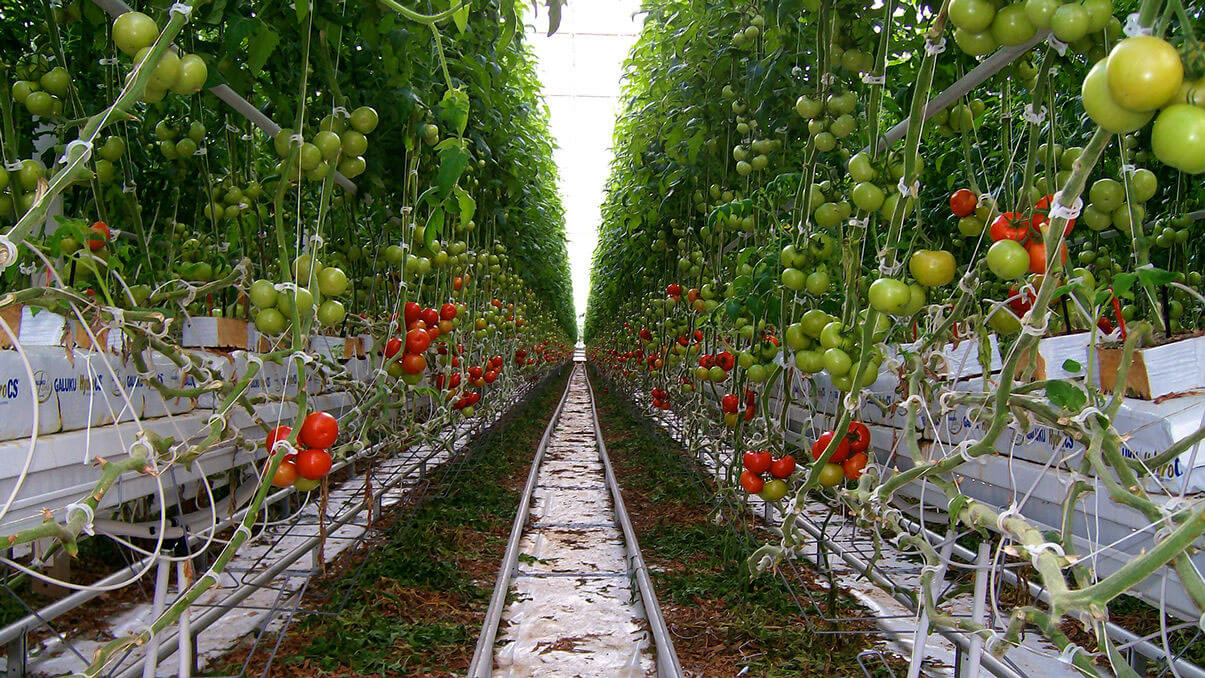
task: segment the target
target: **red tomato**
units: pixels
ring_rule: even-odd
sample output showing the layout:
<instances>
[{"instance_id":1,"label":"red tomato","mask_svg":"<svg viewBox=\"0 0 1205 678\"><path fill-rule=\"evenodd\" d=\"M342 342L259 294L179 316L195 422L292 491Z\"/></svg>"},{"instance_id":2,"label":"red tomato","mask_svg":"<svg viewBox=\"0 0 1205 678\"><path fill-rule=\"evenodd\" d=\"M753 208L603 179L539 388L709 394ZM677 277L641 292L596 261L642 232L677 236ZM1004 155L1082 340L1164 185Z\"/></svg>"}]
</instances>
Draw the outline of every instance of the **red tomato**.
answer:
<instances>
[{"instance_id":1,"label":"red tomato","mask_svg":"<svg viewBox=\"0 0 1205 678\"><path fill-rule=\"evenodd\" d=\"M424 356L420 354L406 353L402 360L402 370L408 374L417 374L423 372L426 368L427 362Z\"/></svg>"},{"instance_id":2,"label":"red tomato","mask_svg":"<svg viewBox=\"0 0 1205 678\"><path fill-rule=\"evenodd\" d=\"M391 358L401 350L403 346L402 340L396 337L392 337L386 343L384 352L386 358Z\"/></svg>"},{"instance_id":3,"label":"red tomato","mask_svg":"<svg viewBox=\"0 0 1205 678\"><path fill-rule=\"evenodd\" d=\"M729 414L737 412L740 403L738 397L734 394L729 393L723 396L721 400L721 408L724 413Z\"/></svg>"},{"instance_id":4,"label":"red tomato","mask_svg":"<svg viewBox=\"0 0 1205 678\"><path fill-rule=\"evenodd\" d=\"M812 447L812 455L814 460L820 459L834 437L834 431L826 431L815 442ZM836 449L829 460L829 463L838 464L845 460L849 456L850 450L849 438L843 436L838 444Z\"/></svg>"},{"instance_id":5,"label":"red tomato","mask_svg":"<svg viewBox=\"0 0 1205 678\"><path fill-rule=\"evenodd\" d=\"M453 280L453 287L454 291L461 291L463 287L464 281L463 277L459 276L455 276Z\"/></svg>"},{"instance_id":6,"label":"red tomato","mask_svg":"<svg viewBox=\"0 0 1205 678\"><path fill-rule=\"evenodd\" d=\"M422 309L421 305L416 302L411 301L406 303L404 307L404 317L405 325L408 326L419 319Z\"/></svg>"},{"instance_id":7,"label":"red tomato","mask_svg":"<svg viewBox=\"0 0 1205 678\"><path fill-rule=\"evenodd\" d=\"M780 479L788 478L795 471L796 463L794 458L791 454L786 454L772 462L770 468L770 472L773 477Z\"/></svg>"},{"instance_id":8,"label":"red tomato","mask_svg":"<svg viewBox=\"0 0 1205 678\"><path fill-rule=\"evenodd\" d=\"M1040 199L1035 205L1035 214L1031 220L1032 227L1037 228L1048 221L1048 216L1053 199L1053 195L1047 195ZM1069 236L1075 225L1076 219L1068 219L1064 233L1064 237Z\"/></svg>"},{"instance_id":9,"label":"red tomato","mask_svg":"<svg viewBox=\"0 0 1205 678\"><path fill-rule=\"evenodd\" d=\"M291 486L297 479L298 473L294 464L289 461L282 461L273 476L272 483L274 486L283 488Z\"/></svg>"},{"instance_id":10,"label":"red tomato","mask_svg":"<svg viewBox=\"0 0 1205 678\"><path fill-rule=\"evenodd\" d=\"M407 353L421 354L428 348L431 342L431 337L428 330L418 329L414 329L407 332L405 344L405 349Z\"/></svg>"},{"instance_id":11,"label":"red tomato","mask_svg":"<svg viewBox=\"0 0 1205 678\"><path fill-rule=\"evenodd\" d=\"M477 366L472 366L468 368L468 373L470 378L475 380L481 377L483 373L482 368Z\"/></svg>"},{"instance_id":12,"label":"red tomato","mask_svg":"<svg viewBox=\"0 0 1205 678\"><path fill-rule=\"evenodd\" d=\"M756 494L762 491L765 484L764 480L757 474L748 470L744 470L740 477L740 482L744 490L750 494Z\"/></svg>"},{"instance_id":13,"label":"red tomato","mask_svg":"<svg viewBox=\"0 0 1205 678\"><path fill-rule=\"evenodd\" d=\"M287 440L292 430L290 426L281 425L275 428L268 433L266 437L265 444L268 451L272 452L277 442Z\"/></svg>"},{"instance_id":14,"label":"red tomato","mask_svg":"<svg viewBox=\"0 0 1205 678\"><path fill-rule=\"evenodd\" d=\"M1046 247L1043 242L1036 241L1032 241L1026 246L1029 254L1030 262L1029 269L1030 273L1039 274L1045 274L1047 266L1046 261L1047 256ZM1065 243L1061 243L1060 250L1060 263L1065 264L1068 257L1067 249Z\"/></svg>"},{"instance_id":15,"label":"red tomato","mask_svg":"<svg viewBox=\"0 0 1205 678\"><path fill-rule=\"evenodd\" d=\"M430 327L438 325L439 319L439 312L432 308L425 308L420 312L419 317L422 320Z\"/></svg>"},{"instance_id":16,"label":"red tomato","mask_svg":"<svg viewBox=\"0 0 1205 678\"><path fill-rule=\"evenodd\" d=\"M89 248L93 251L97 251L101 249L108 243L111 238L111 229L104 221L95 221L90 228L90 236L87 241Z\"/></svg>"},{"instance_id":17,"label":"red tomato","mask_svg":"<svg viewBox=\"0 0 1205 678\"><path fill-rule=\"evenodd\" d=\"M716 364L718 365L727 372L732 370L735 366L735 357L730 351L723 351L716 356Z\"/></svg>"},{"instance_id":18,"label":"red tomato","mask_svg":"<svg viewBox=\"0 0 1205 678\"><path fill-rule=\"evenodd\" d=\"M458 388L461 382L462 378L461 373L457 372L453 373L449 379L449 388L453 389Z\"/></svg>"},{"instance_id":19,"label":"red tomato","mask_svg":"<svg viewBox=\"0 0 1205 678\"><path fill-rule=\"evenodd\" d=\"M851 456L842 463L842 467L845 477L849 480L857 480L862 474L868 462L868 456L862 452L857 452Z\"/></svg>"},{"instance_id":20,"label":"red tomato","mask_svg":"<svg viewBox=\"0 0 1205 678\"><path fill-rule=\"evenodd\" d=\"M681 286L676 283L672 283L667 286L666 291L667 296L676 298L681 295Z\"/></svg>"},{"instance_id":21,"label":"red tomato","mask_svg":"<svg viewBox=\"0 0 1205 678\"><path fill-rule=\"evenodd\" d=\"M455 305L451 303L446 303L441 306L439 313L441 320L449 321L455 319L457 315L457 309Z\"/></svg>"},{"instance_id":22,"label":"red tomato","mask_svg":"<svg viewBox=\"0 0 1205 678\"><path fill-rule=\"evenodd\" d=\"M319 480L330 472L332 462L330 454L324 449L307 449L299 452L294 463L298 475L309 480Z\"/></svg>"},{"instance_id":23,"label":"red tomato","mask_svg":"<svg viewBox=\"0 0 1205 678\"><path fill-rule=\"evenodd\" d=\"M298 442L306 447L311 448L327 449L333 445L338 435L338 424L335 418L328 413L319 411L308 414L304 420L298 436Z\"/></svg>"},{"instance_id":24,"label":"red tomato","mask_svg":"<svg viewBox=\"0 0 1205 678\"><path fill-rule=\"evenodd\" d=\"M1022 292L1018 287L1014 286L1009 289L1009 306L1019 318L1023 316L1032 307L1033 297L1031 297L1028 291Z\"/></svg>"},{"instance_id":25,"label":"red tomato","mask_svg":"<svg viewBox=\"0 0 1205 678\"><path fill-rule=\"evenodd\" d=\"M989 233L992 240L997 241L1005 239L1015 240L1019 242L1023 241L1028 235L1028 224L1020 213L1006 212L999 215L993 222L990 227Z\"/></svg>"},{"instance_id":26,"label":"red tomato","mask_svg":"<svg viewBox=\"0 0 1205 678\"><path fill-rule=\"evenodd\" d=\"M850 450L855 453L865 452L868 448L870 443L870 433L868 428L864 423L858 422L850 422L847 436L850 441Z\"/></svg>"},{"instance_id":27,"label":"red tomato","mask_svg":"<svg viewBox=\"0 0 1205 678\"><path fill-rule=\"evenodd\" d=\"M769 451L746 451L742 456L742 464L746 470L750 471L755 474L760 474L770 470L772 462L772 457Z\"/></svg>"},{"instance_id":28,"label":"red tomato","mask_svg":"<svg viewBox=\"0 0 1205 678\"><path fill-rule=\"evenodd\" d=\"M493 370L489 370L484 373L483 378L486 384L491 384L497 379L498 373Z\"/></svg>"},{"instance_id":29,"label":"red tomato","mask_svg":"<svg viewBox=\"0 0 1205 678\"><path fill-rule=\"evenodd\" d=\"M974 212L978 204L978 198L971 190L963 188L956 191L952 194L949 200L950 208L954 215L961 218L968 216Z\"/></svg>"}]
</instances>

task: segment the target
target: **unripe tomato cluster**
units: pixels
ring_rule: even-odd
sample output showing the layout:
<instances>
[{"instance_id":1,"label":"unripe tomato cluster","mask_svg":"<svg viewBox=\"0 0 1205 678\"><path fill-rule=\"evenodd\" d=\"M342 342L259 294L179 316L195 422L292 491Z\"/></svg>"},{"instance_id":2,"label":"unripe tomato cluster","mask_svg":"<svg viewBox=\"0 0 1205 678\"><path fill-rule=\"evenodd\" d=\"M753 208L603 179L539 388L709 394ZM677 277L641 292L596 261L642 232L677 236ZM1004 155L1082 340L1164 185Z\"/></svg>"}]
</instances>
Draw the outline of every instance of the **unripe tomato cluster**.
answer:
<instances>
[{"instance_id":1,"label":"unripe tomato cluster","mask_svg":"<svg viewBox=\"0 0 1205 678\"><path fill-rule=\"evenodd\" d=\"M331 329L344 321L347 312L342 302L335 298L343 295L349 290L350 281L342 269L335 266L326 266L320 261L308 254L303 254L294 259L292 280L274 284L269 280L261 279L254 281L247 291L247 296L254 309L254 320L256 328L262 333L269 336L280 336L290 325L295 313L304 327L308 327L310 320L316 316L320 325Z\"/></svg>"},{"instance_id":2,"label":"unripe tomato cluster","mask_svg":"<svg viewBox=\"0 0 1205 678\"><path fill-rule=\"evenodd\" d=\"M282 128L273 138L274 149L282 162L280 168L283 172L285 160L291 159L293 163L293 174L289 178L296 180L303 176L310 181L321 181L331 178L336 170L349 180L365 172L366 164L363 154L368 150L368 135L376 128L379 119L375 110L367 106L361 106L349 114L334 112L324 117L319 124L319 130L308 139L299 139L294 129Z\"/></svg>"}]
</instances>

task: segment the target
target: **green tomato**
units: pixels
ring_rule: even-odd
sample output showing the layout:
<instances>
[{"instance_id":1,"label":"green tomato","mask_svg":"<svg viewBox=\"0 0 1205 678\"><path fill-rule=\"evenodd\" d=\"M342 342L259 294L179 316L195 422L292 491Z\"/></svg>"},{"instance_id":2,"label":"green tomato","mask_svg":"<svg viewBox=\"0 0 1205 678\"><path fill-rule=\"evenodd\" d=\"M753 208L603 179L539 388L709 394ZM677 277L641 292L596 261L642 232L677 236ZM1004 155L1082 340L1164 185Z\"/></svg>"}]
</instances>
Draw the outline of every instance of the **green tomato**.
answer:
<instances>
[{"instance_id":1,"label":"green tomato","mask_svg":"<svg viewBox=\"0 0 1205 678\"><path fill-rule=\"evenodd\" d=\"M140 50L150 46L158 36L159 30L154 20L146 14L131 11L118 16L112 26L112 36L115 44L124 53L132 56Z\"/></svg>"},{"instance_id":2,"label":"green tomato","mask_svg":"<svg viewBox=\"0 0 1205 678\"><path fill-rule=\"evenodd\" d=\"M818 480L821 485L827 487L833 487L843 483L845 476L842 466L834 463L825 463L819 474Z\"/></svg>"},{"instance_id":3,"label":"green tomato","mask_svg":"<svg viewBox=\"0 0 1205 678\"><path fill-rule=\"evenodd\" d=\"M1051 18L1050 25L1051 30L1055 37L1063 42L1070 43L1078 41L1087 35L1090 21L1087 11L1079 4L1074 2L1061 5L1056 9Z\"/></svg>"},{"instance_id":4,"label":"green tomato","mask_svg":"<svg viewBox=\"0 0 1205 678\"><path fill-rule=\"evenodd\" d=\"M813 295L818 296L822 295L828 291L830 283L829 276L825 270L821 268L808 275L806 279L805 286L808 292Z\"/></svg>"},{"instance_id":5,"label":"green tomato","mask_svg":"<svg viewBox=\"0 0 1205 678\"><path fill-rule=\"evenodd\" d=\"M789 487L785 481L780 479L774 478L765 483L762 490L757 495L765 501L778 501L784 498L788 492Z\"/></svg>"},{"instance_id":6,"label":"green tomato","mask_svg":"<svg viewBox=\"0 0 1205 678\"><path fill-rule=\"evenodd\" d=\"M966 53L972 56L984 56L993 52L997 49L998 43L990 31L972 32L962 28L956 28L954 32L955 43ZM955 131L967 131L960 128Z\"/></svg>"},{"instance_id":7,"label":"green tomato","mask_svg":"<svg viewBox=\"0 0 1205 678\"><path fill-rule=\"evenodd\" d=\"M1021 3L1009 5L997 11L991 26L991 33L997 43L1007 46L1014 46L1022 44L1032 39L1037 30L1028 18L1025 8Z\"/></svg>"},{"instance_id":8,"label":"green tomato","mask_svg":"<svg viewBox=\"0 0 1205 678\"><path fill-rule=\"evenodd\" d=\"M1039 29L1049 29L1053 15L1062 4L1059 0L1025 0L1024 7L1027 17L1032 25Z\"/></svg>"},{"instance_id":9,"label":"green tomato","mask_svg":"<svg viewBox=\"0 0 1205 678\"><path fill-rule=\"evenodd\" d=\"M804 288L806 281L806 275L801 271L794 268L785 268L780 276L784 287L793 291L798 291Z\"/></svg>"},{"instance_id":10,"label":"green tomato","mask_svg":"<svg viewBox=\"0 0 1205 678\"><path fill-rule=\"evenodd\" d=\"M47 71L39 80L41 87L48 92L60 98L67 95L71 79L70 75L65 68L58 66Z\"/></svg>"},{"instance_id":11,"label":"green tomato","mask_svg":"<svg viewBox=\"0 0 1205 678\"><path fill-rule=\"evenodd\" d=\"M1129 173L1127 180L1130 193L1130 200L1139 203L1144 203L1151 199L1157 191L1158 187L1158 181L1154 173L1147 169L1143 168L1139 168Z\"/></svg>"},{"instance_id":12,"label":"green tomato","mask_svg":"<svg viewBox=\"0 0 1205 678\"><path fill-rule=\"evenodd\" d=\"M839 348L830 348L825 350L822 356L823 367L833 376L843 376L849 373L852 365L852 360L848 353Z\"/></svg>"},{"instance_id":13,"label":"green tomato","mask_svg":"<svg viewBox=\"0 0 1205 678\"><path fill-rule=\"evenodd\" d=\"M364 134L354 130L346 130L340 136L341 143L343 154L347 156L361 156L366 152L368 145L367 139Z\"/></svg>"},{"instance_id":14,"label":"green tomato","mask_svg":"<svg viewBox=\"0 0 1205 678\"><path fill-rule=\"evenodd\" d=\"M811 309L803 314L800 320L799 324L802 329L804 334L814 339L819 339L824 328L834 320L830 315L819 309Z\"/></svg>"},{"instance_id":15,"label":"green tomato","mask_svg":"<svg viewBox=\"0 0 1205 678\"><path fill-rule=\"evenodd\" d=\"M996 15L995 6L988 0L951 0L948 7L948 15L950 20L957 28L973 33L981 33L990 27Z\"/></svg>"},{"instance_id":16,"label":"green tomato","mask_svg":"<svg viewBox=\"0 0 1205 678\"><path fill-rule=\"evenodd\" d=\"M900 315L909 317L914 315L922 309L927 302L927 292L924 287L916 283L909 284L910 301L908 305Z\"/></svg>"},{"instance_id":17,"label":"green tomato","mask_svg":"<svg viewBox=\"0 0 1205 678\"><path fill-rule=\"evenodd\" d=\"M180 73L170 88L175 94L186 96L200 91L208 79L208 70L205 61L199 56L195 54L187 54L180 58Z\"/></svg>"},{"instance_id":18,"label":"green tomato","mask_svg":"<svg viewBox=\"0 0 1205 678\"><path fill-rule=\"evenodd\" d=\"M317 317L320 324L326 327L333 327L343 322L346 315L345 309L342 303L337 300L329 299L322 302L318 308Z\"/></svg>"},{"instance_id":19,"label":"green tomato","mask_svg":"<svg viewBox=\"0 0 1205 678\"><path fill-rule=\"evenodd\" d=\"M1140 35L1124 39L1111 50L1107 63L1107 76L1109 91L1114 101L1120 106L1133 112L1153 112L1168 102L1179 91L1183 78L1183 66L1176 48L1161 38L1151 35Z\"/></svg>"},{"instance_id":20,"label":"green tomato","mask_svg":"<svg viewBox=\"0 0 1205 678\"><path fill-rule=\"evenodd\" d=\"M1151 139L1151 150L1160 161L1167 165L1187 174L1199 174L1205 171L1205 109L1185 104L1177 104L1168 107L1159 113L1152 128Z\"/></svg>"},{"instance_id":21,"label":"green tomato","mask_svg":"<svg viewBox=\"0 0 1205 678\"><path fill-rule=\"evenodd\" d=\"M1135 131L1144 126L1153 116L1153 112L1136 112L1125 108L1113 99L1108 83L1107 68L1108 60L1100 60L1092 67L1082 84L1081 93L1084 109L1095 123L1109 132L1120 134Z\"/></svg>"},{"instance_id":22,"label":"green tomato","mask_svg":"<svg viewBox=\"0 0 1205 678\"><path fill-rule=\"evenodd\" d=\"M352 111L349 121L353 129L365 135L370 133L377 127L379 120L378 114L372 107L366 106L361 106Z\"/></svg>"},{"instance_id":23,"label":"green tomato","mask_svg":"<svg viewBox=\"0 0 1205 678\"><path fill-rule=\"evenodd\" d=\"M958 232L965 237L977 237L983 233L985 227L985 223L982 219L975 215L968 215L970 216L960 218L957 224Z\"/></svg>"},{"instance_id":24,"label":"green tomato","mask_svg":"<svg viewBox=\"0 0 1205 678\"><path fill-rule=\"evenodd\" d=\"M1095 205L1099 210L1107 213L1113 211L1125 201L1125 189L1121 183L1111 178L1102 178L1093 183L1089 191L1089 196L1090 203Z\"/></svg>"},{"instance_id":25,"label":"green tomato","mask_svg":"<svg viewBox=\"0 0 1205 678\"><path fill-rule=\"evenodd\" d=\"M258 311L255 317L254 323L258 331L263 334L270 336L278 336L284 331L286 324L286 320L283 314L275 308L265 308Z\"/></svg>"},{"instance_id":26,"label":"green tomato","mask_svg":"<svg viewBox=\"0 0 1205 678\"><path fill-rule=\"evenodd\" d=\"M903 313L908 307L911 296L909 286L902 281L891 278L879 278L869 285L868 297L871 307L880 312L891 315L897 315Z\"/></svg>"},{"instance_id":27,"label":"green tomato","mask_svg":"<svg viewBox=\"0 0 1205 678\"><path fill-rule=\"evenodd\" d=\"M303 320L312 315L314 301L313 296L309 290L303 287L298 287L294 289L288 289L278 294L277 307L286 318L292 318L295 305L298 316Z\"/></svg>"},{"instance_id":28,"label":"green tomato","mask_svg":"<svg viewBox=\"0 0 1205 678\"><path fill-rule=\"evenodd\" d=\"M844 348L847 344L847 340L843 333L844 329L843 324L839 321L834 320L827 323L821 331L819 338L821 346L826 349L831 348Z\"/></svg>"},{"instance_id":29,"label":"green tomato","mask_svg":"<svg viewBox=\"0 0 1205 678\"><path fill-rule=\"evenodd\" d=\"M248 291L248 297L253 306L260 309L267 309L275 306L277 298L277 292L273 283L267 280L260 279L253 282Z\"/></svg>"},{"instance_id":30,"label":"green tomato","mask_svg":"<svg viewBox=\"0 0 1205 678\"><path fill-rule=\"evenodd\" d=\"M946 285L953 280L956 266L954 257L950 252L943 250L918 250L909 258L909 270L913 277L918 283L927 287L936 287Z\"/></svg>"},{"instance_id":31,"label":"green tomato","mask_svg":"<svg viewBox=\"0 0 1205 678\"><path fill-rule=\"evenodd\" d=\"M1030 267L1029 252L1019 243L1010 239L1003 239L994 243L989 249L986 255L987 266L991 272L999 278L1005 280L1011 280L1023 277Z\"/></svg>"},{"instance_id":32,"label":"green tomato","mask_svg":"<svg viewBox=\"0 0 1205 678\"><path fill-rule=\"evenodd\" d=\"M325 296L338 296L343 294L348 288L348 279L343 270L337 267L332 266L322 268L317 277L320 293Z\"/></svg>"},{"instance_id":33,"label":"green tomato","mask_svg":"<svg viewBox=\"0 0 1205 678\"><path fill-rule=\"evenodd\" d=\"M1105 211L1096 203L1088 203L1083 209L1078 221L1087 226L1090 230L1098 232L1108 229L1112 224L1111 211Z\"/></svg>"},{"instance_id":34,"label":"green tomato","mask_svg":"<svg viewBox=\"0 0 1205 678\"><path fill-rule=\"evenodd\" d=\"M879 210L882 206L886 198L884 191L875 184L867 180L856 185L851 194L851 198L854 204L860 211L871 212Z\"/></svg>"}]
</instances>

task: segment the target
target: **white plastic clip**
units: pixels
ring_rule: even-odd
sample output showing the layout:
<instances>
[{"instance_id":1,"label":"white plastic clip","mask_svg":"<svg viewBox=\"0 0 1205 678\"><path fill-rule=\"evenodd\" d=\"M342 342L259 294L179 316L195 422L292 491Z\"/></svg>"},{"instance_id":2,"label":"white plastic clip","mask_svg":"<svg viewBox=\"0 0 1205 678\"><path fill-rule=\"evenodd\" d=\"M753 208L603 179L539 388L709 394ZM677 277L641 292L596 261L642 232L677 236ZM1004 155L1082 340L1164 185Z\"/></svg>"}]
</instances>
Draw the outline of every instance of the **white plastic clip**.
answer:
<instances>
[{"instance_id":1,"label":"white plastic clip","mask_svg":"<svg viewBox=\"0 0 1205 678\"><path fill-rule=\"evenodd\" d=\"M187 3L179 2L175 2L169 9L169 14L179 14L183 15L186 22L190 20L193 11L193 7Z\"/></svg>"},{"instance_id":2,"label":"white plastic clip","mask_svg":"<svg viewBox=\"0 0 1205 678\"><path fill-rule=\"evenodd\" d=\"M820 77L821 84L827 86L832 84L835 80L835 75L832 73L825 73Z\"/></svg>"},{"instance_id":3,"label":"white plastic clip","mask_svg":"<svg viewBox=\"0 0 1205 678\"><path fill-rule=\"evenodd\" d=\"M1049 209L1049 216L1051 219L1062 218L1069 221L1078 217L1081 213L1083 205L1083 198L1078 196L1072 205L1068 206L1063 205L1062 201L1061 191L1054 194Z\"/></svg>"},{"instance_id":4,"label":"white plastic clip","mask_svg":"<svg viewBox=\"0 0 1205 678\"><path fill-rule=\"evenodd\" d=\"M20 171L23 167L22 161L18 160L10 163L5 163L4 168L7 172L13 172Z\"/></svg>"},{"instance_id":5,"label":"white plastic clip","mask_svg":"<svg viewBox=\"0 0 1205 678\"><path fill-rule=\"evenodd\" d=\"M195 156L207 156L207 146L203 146L196 149L193 154Z\"/></svg>"},{"instance_id":6,"label":"white plastic clip","mask_svg":"<svg viewBox=\"0 0 1205 678\"><path fill-rule=\"evenodd\" d=\"M206 424L211 427L216 427L218 431L225 431L227 424L223 414L219 412L210 416Z\"/></svg>"},{"instance_id":7,"label":"white plastic clip","mask_svg":"<svg viewBox=\"0 0 1205 678\"><path fill-rule=\"evenodd\" d=\"M1045 121L1046 115L1046 108L1042 106L1035 110L1032 103L1027 103L1021 115L1022 119L1028 122L1036 125L1040 125Z\"/></svg>"},{"instance_id":8,"label":"white plastic clip","mask_svg":"<svg viewBox=\"0 0 1205 678\"><path fill-rule=\"evenodd\" d=\"M81 160L86 161L91 154L93 146L91 142L79 138L68 143L65 148L63 155L58 160L59 163L65 164L72 159L72 151L77 148L83 149L80 155Z\"/></svg>"},{"instance_id":9,"label":"white plastic clip","mask_svg":"<svg viewBox=\"0 0 1205 678\"><path fill-rule=\"evenodd\" d=\"M1046 542L1031 546L1027 548L1031 556L1031 560L1035 560L1038 556L1047 551L1054 552L1057 557L1065 558L1065 553L1061 545L1053 542Z\"/></svg>"},{"instance_id":10,"label":"white plastic clip","mask_svg":"<svg viewBox=\"0 0 1205 678\"><path fill-rule=\"evenodd\" d=\"M1010 506L1007 509L999 514L996 521L996 526L999 532L1004 532L1005 530L1003 525L1006 520L1011 517L1020 515L1019 509L1015 504Z\"/></svg>"},{"instance_id":11,"label":"white plastic clip","mask_svg":"<svg viewBox=\"0 0 1205 678\"><path fill-rule=\"evenodd\" d=\"M80 511L84 513L84 523L82 530L86 535L94 536L94 527L93 523L94 517L94 511L91 506L86 503L71 503L66 508L66 512L67 520L70 521L72 514L76 511Z\"/></svg>"},{"instance_id":12,"label":"white plastic clip","mask_svg":"<svg viewBox=\"0 0 1205 678\"><path fill-rule=\"evenodd\" d=\"M0 233L0 272L17 261L18 255L17 246L13 243L4 235Z\"/></svg>"},{"instance_id":13,"label":"white plastic clip","mask_svg":"<svg viewBox=\"0 0 1205 678\"><path fill-rule=\"evenodd\" d=\"M931 56L939 54L945 51L946 47L946 41L944 37L942 37L936 42L926 42L925 47L925 54Z\"/></svg>"},{"instance_id":14,"label":"white plastic clip","mask_svg":"<svg viewBox=\"0 0 1205 678\"><path fill-rule=\"evenodd\" d=\"M910 186L906 183L904 177L901 177L897 185L900 194L905 197L911 197L915 198L919 197L920 185L918 180L914 181Z\"/></svg>"},{"instance_id":15,"label":"white plastic clip","mask_svg":"<svg viewBox=\"0 0 1205 678\"><path fill-rule=\"evenodd\" d=\"M1140 22L1139 14L1136 11L1128 16L1123 28L1124 34L1128 37L1145 36L1154 34L1152 28L1148 26L1143 26Z\"/></svg>"},{"instance_id":16,"label":"white plastic clip","mask_svg":"<svg viewBox=\"0 0 1205 678\"><path fill-rule=\"evenodd\" d=\"M236 537L240 534L244 535L244 543L252 538L252 534L250 528L246 524L240 523L238 528L236 529L232 538Z\"/></svg>"},{"instance_id":17,"label":"white plastic clip","mask_svg":"<svg viewBox=\"0 0 1205 678\"><path fill-rule=\"evenodd\" d=\"M299 144L304 143L305 139L301 133L295 133L289 136L290 142L296 142Z\"/></svg>"},{"instance_id":18,"label":"white plastic clip","mask_svg":"<svg viewBox=\"0 0 1205 678\"><path fill-rule=\"evenodd\" d=\"M881 86L886 84L886 75L876 75L869 73L862 74L861 80L864 84Z\"/></svg>"},{"instance_id":19,"label":"white plastic clip","mask_svg":"<svg viewBox=\"0 0 1205 678\"><path fill-rule=\"evenodd\" d=\"M1059 656L1059 661L1070 666L1074 661L1074 657L1077 652L1083 651L1083 648L1074 643L1070 643L1064 647Z\"/></svg>"},{"instance_id":20,"label":"white plastic clip","mask_svg":"<svg viewBox=\"0 0 1205 678\"><path fill-rule=\"evenodd\" d=\"M133 183L125 183L122 187L122 192L129 194L136 192L136 185Z\"/></svg>"},{"instance_id":21,"label":"white plastic clip","mask_svg":"<svg viewBox=\"0 0 1205 678\"><path fill-rule=\"evenodd\" d=\"M1064 56L1068 47L1068 43L1063 42L1052 34L1047 38L1047 42L1052 49L1060 56Z\"/></svg>"},{"instance_id":22,"label":"white plastic clip","mask_svg":"<svg viewBox=\"0 0 1205 678\"><path fill-rule=\"evenodd\" d=\"M98 60L98 64L104 66L116 66L119 62L117 58L109 57L111 58L103 58Z\"/></svg>"},{"instance_id":23,"label":"white plastic clip","mask_svg":"<svg viewBox=\"0 0 1205 678\"><path fill-rule=\"evenodd\" d=\"M337 106L332 109L332 114L337 115L344 118L349 117L349 113L345 107L341 106Z\"/></svg>"},{"instance_id":24,"label":"white plastic clip","mask_svg":"<svg viewBox=\"0 0 1205 678\"><path fill-rule=\"evenodd\" d=\"M318 232L309 237L311 248L316 249L321 248L325 242L322 236Z\"/></svg>"}]
</instances>

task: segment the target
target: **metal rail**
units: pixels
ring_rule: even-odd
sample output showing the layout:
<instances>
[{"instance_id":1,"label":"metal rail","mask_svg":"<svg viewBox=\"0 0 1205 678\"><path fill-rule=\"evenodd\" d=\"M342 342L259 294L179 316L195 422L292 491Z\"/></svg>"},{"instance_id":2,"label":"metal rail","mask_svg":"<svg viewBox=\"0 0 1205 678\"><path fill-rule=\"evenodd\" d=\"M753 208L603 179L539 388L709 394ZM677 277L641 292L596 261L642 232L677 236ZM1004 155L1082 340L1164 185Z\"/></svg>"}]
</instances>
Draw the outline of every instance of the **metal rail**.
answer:
<instances>
[{"instance_id":1,"label":"metal rail","mask_svg":"<svg viewBox=\"0 0 1205 678\"><path fill-rule=\"evenodd\" d=\"M604 468L608 489L612 496L615 514L624 535L630 570L634 573L655 645L657 673L659 678L676 678L683 675L670 633L665 622L645 563L643 559L636 534L631 524L606 448L599 422L592 385L588 375L582 367L590 397L592 418L599 452Z\"/></svg>"},{"instance_id":2,"label":"metal rail","mask_svg":"<svg viewBox=\"0 0 1205 678\"><path fill-rule=\"evenodd\" d=\"M495 642L498 629L513 575L517 568L520 540L529 515L531 500L537 482L540 465L555 427L572 387L572 372L562 396L547 425L536 450L526 483L517 509L506 549L483 625L466 678L490 678L493 668Z\"/></svg>"},{"instance_id":3,"label":"metal rail","mask_svg":"<svg viewBox=\"0 0 1205 678\"><path fill-rule=\"evenodd\" d=\"M655 646L657 678L681 678L683 674L658 602L629 517L603 441L592 389L583 364L579 360L573 369L582 371L590 398L590 410L597 446L616 520L624 536L628 572L636 581ZM517 569L520 542L529 519L530 505L544 455L573 385L573 372L561 400L549 421L536 452L513 525L505 556L499 574L467 678L490 678L494 668L494 653L499 625L513 577Z\"/></svg>"}]
</instances>

